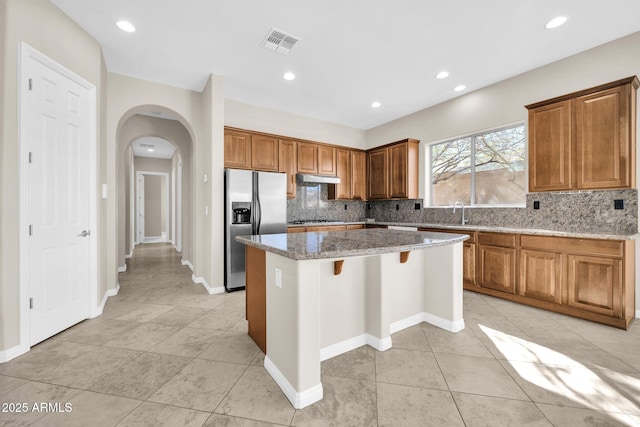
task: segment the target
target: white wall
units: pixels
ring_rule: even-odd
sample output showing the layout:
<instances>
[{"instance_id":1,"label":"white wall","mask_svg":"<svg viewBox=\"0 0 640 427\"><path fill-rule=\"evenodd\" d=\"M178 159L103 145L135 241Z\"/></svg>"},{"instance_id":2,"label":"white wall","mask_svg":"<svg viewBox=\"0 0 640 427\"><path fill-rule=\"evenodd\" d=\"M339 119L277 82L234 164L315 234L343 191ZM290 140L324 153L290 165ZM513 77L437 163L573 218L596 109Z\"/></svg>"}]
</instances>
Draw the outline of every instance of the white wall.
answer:
<instances>
[{"instance_id":1,"label":"white wall","mask_svg":"<svg viewBox=\"0 0 640 427\"><path fill-rule=\"evenodd\" d=\"M308 140L351 147L361 149L365 149L365 131L342 125L305 117L291 113L260 107L226 99L224 103L224 125L227 126Z\"/></svg>"}]
</instances>

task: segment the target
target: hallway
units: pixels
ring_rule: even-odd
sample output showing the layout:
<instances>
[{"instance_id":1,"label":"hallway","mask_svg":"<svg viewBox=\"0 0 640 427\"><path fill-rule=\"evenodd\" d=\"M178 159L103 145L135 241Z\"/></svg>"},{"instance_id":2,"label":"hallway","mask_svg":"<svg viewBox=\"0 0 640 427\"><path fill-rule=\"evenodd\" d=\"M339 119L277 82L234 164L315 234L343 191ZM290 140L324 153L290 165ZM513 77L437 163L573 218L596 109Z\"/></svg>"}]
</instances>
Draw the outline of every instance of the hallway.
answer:
<instances>
[{"instance_id":1,"label":"hallway","mask_svg":"<svg viewBox=\"0 0 640 427\"><path fill-rule=\"evenodd\" d=\"M244 314L244 292L210 296L190 279L191 271L180 263L180 255L168 244L138 245L125 273L120 273L120 294L108 300L103 315L81 323L32 348L30 352L0 366L0 403L26 403L27 412L0 411L0 425L73 426L264 426L276 425L363 426L464 426L527 425L543 426L640 425L640 325L637 321L627 332L469 292L465 292L466 329L455 335L423 323L393 335L393 348L383 353L364 346L322 363L323 401L296 412L262 366L263 355L247 335ZM49 404L44 410L35 411L32 405Z\"/></svg>"}]
</instances>

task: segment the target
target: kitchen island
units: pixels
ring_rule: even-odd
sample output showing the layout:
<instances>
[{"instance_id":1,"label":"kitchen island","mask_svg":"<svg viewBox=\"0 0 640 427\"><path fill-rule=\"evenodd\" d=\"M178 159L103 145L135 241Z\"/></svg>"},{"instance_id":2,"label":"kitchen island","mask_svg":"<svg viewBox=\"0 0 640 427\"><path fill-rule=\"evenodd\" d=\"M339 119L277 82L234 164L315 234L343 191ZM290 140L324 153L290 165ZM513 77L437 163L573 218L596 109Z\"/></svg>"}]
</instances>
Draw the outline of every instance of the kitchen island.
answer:
<instances>
[{"instance_id":1,"label":"kitchen island","mask_svg":"<svg viewBox=\"0 0 640 427\"><path fill-rule=\"evenodd\" d=\"M454 333L464 329L463 311L462 244L469 236L446 233L419 232L379 229L364 229L347 231L260 235L235 238L247 247L247 317L250 335L266 354L264 366L296 409L301 408L323 399L320 365L322 361L367 344L381 351L392 348L391 334L424 321Z\"/></svg>"}]
</instances>

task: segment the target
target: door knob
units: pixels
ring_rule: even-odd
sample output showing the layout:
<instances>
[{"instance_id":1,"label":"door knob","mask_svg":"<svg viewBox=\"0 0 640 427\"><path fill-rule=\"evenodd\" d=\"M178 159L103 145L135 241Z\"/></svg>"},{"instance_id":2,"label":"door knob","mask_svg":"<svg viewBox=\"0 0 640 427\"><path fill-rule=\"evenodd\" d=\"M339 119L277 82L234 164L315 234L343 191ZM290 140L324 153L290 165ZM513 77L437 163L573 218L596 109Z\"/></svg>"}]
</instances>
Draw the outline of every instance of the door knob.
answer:
<instances>
[{"instance_id":1,"label":"door knob","mask_svg":"<svg viewBox=\"0 0 640 427\"><path fill-rule=\"evenodd\" d=\"M85 237L90 235L90 231L86 230L84 230L79 234L77 235L80 237Z\"/></svg>"}]
</instances>

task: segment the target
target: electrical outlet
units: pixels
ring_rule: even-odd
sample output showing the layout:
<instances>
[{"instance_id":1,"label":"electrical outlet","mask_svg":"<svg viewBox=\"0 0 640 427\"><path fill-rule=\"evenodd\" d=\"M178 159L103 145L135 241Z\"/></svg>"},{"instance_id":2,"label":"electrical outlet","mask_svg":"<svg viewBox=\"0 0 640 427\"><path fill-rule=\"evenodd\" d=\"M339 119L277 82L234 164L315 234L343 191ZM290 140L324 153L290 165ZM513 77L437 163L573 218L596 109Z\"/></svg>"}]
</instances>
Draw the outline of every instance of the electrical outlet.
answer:
<instances>
[{"instance_id":1,"label":"electrical outlet","mask_svg":"<svg viewBox=\"0 0 640 427\"><path fill-rule=\"evenodd\" d=\"M624 200L622 199L615 199L614 202L614 209L616 210L620 210L624 209Z\"/></svg>"},{"instance_id":2,"label":"electrical outlet","mask_svg":"<svg viewBox=\"0 0 640 427\"><path fill-rule=\"evenodd\" d=\"M367 203L367 210L371 210L371 204L369 203Z\"/></svg>"},{"instance_id":3,"label":"electrical outlet","mask_svg":"<svg viewBox=\"0 0 640 427\"><path fill-rule=\"evenodd\" d=\"M414 209L416 210L420 210L420 203L415 203L414 205Z\"/></svg>"},{"instance_id":4,"label":"electrical outlet","mask_svg":"<svg viewBox=\"0 0 640 427\"><path fill-rule=\"evenodd\" d=\"M533 209L540 209L540 202L538 201L534 201L533 204Z\"/></svg>"},{"instance_id":5,"label":"electrical outlet","mask_svg":"<svg viewBox=\"0 0 640 427\"><path fill-rule=\"evenodd\" d=\"M399 210L400 208L399 204L396 204L396 210Z\"/></svg>"},{"instance_id":6,"label":"electrical outlet","mask_svg":"<svg viewBox=\"0 0 640 427\"><path fill-rule=\"evenodd\" d=\"M282 273L281 269L277 268L275 268L275 286L279 288L282 288Z\"/></svg>"},{"instance_id":7,"label":"electrical outlet","mask_svg":"<svg viewBox=\"0 0 640 427\"><path fill-rule=\"evenodd\" d=\"M344 205L344 210L347 210L347 204Z\"/></svg>"}]
</instances>

